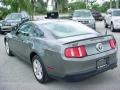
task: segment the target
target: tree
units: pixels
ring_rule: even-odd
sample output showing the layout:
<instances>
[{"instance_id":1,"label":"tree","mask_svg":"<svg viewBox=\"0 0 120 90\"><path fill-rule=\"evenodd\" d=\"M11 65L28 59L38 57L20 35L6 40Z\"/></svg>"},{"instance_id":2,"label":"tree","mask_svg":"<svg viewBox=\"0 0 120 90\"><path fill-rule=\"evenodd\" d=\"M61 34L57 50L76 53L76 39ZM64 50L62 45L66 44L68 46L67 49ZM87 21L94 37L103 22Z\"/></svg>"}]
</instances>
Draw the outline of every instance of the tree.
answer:
<instances>
[{"instance_id":1,"label":"tree","mask_svg":"<svg viewBox=\"0 0 120 90\"><path fill-rule=\"evenodd\" d=\"M86 7L86 6L85 2L82 2L78 1L80 2L70 3L69 3L68 7L69 7L71 11L78 9L85 9Z\"/></svg>"},{"instance_id":2,"label":"tree","mask_svg":"<svg viewBox=\"0 0 120 90\"><path fill-rule=\"evenodd\" d=\"M92 7L92 9L97 10L95 11L100 11L101 6L98 4L93 4Z\"/></svg>"},{"instance_id":3,"label":"tree","mask_svg":"<svg viewBox=\"0 0 120 90\"><path fill-rule=\"evenodd\" d=\"M43 0L38 0L35 6L35 12L38 14L45 14L47 10L47 3L43 2Z\"/></svg>"},{"instance_id":4,"label":"tree","mask_svg":"<svg viewBox=\"0 0 120 90\"><path fill-rule=\"evenodd\" d=\"M4 7L0 7L0 20L4 18L9 12L9 10L8 9Z\"/></svg>"},{"instance_id":5,"label":"tree","mask_svg":"<svg viewBox=\"0 0 120 90\"><path fill-rule=\"evenodd\" d=\"M56 0L56 1L58 5L59 10L60 12L64 12L67 11L68 7L68 0Z\"/></svg>"},{"instance_id":6,"label":"tree","mask_svg":"<svg viewBox=\"0 0 120 90\"><path fill-rule=\"evenodd\" d=\"M2 0L2 3L6 6L10 6L11 13L12 12L19 12L23 10L25 10L29 12L30 14L31 10L31 4L30 0Z\"/></svg>"}]
</instances>

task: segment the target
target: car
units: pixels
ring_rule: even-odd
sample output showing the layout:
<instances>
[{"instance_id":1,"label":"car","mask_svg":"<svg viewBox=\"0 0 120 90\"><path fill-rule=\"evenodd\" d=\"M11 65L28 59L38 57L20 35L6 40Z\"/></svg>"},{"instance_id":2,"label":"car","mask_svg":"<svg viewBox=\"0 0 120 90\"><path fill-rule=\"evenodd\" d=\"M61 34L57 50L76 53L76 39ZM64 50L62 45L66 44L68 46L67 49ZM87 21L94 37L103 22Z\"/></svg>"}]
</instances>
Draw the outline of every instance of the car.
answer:
<instances>
[{"instance_id":1,"label":"car","mask_svg":"<svg viewBox=\"0 0 120 90\"><path fill-rule=\"evenodd\" d=\"M117 30L120 30L120 9L108 9L104 19L105 27L106 28L108 28L110 25L110 30L113 32Z\"/></svg>"},{"instance_id":2,"label":"car","mask_svg":"<svg viewBox=\"0 0 120 90\"><path fill-rule=\"evenodd\" d=\"M33 72L37 80L41 83L46 83L51 78L55 79L59 79L67 81L71 81L85 79L87 78L117 67L117 56L116 58L117 50L117 46L115 38L111 35L102 35L96 31L90 28L85 25L75 21L69 20L42 20L38 21L30 21L26 22L20 26L17 30L14 30L6 35L4 39L5 47L6 51L9 56L13 55L17 56L22 59L31 64L33 69Z\"/></svg>"},{"instance_id":3,"label":"car","mask_svg":"<svg viewBox=\"0 0 120 90\"><path fill-rule=\"evenodd\" d=\"M95 10L91 10L91 12L95 20L100 21L102 21L104 19L100 12L99 12Z\"/></svg>"},{"instance_id":4,"label":"car","mask_svg":"<svg viewBox=\"0 0 120 90\"><path fill-rule=\"evenodd\" d=\"M80 22L94 29L96 29L96 26L94 17L92 15L91 11L86 9L82 9L78 10L75 10L73 13L72 20Z\"/></svg>"},{"instance_id":5,"label":"car","mask_svg":"<svg viewBox=\"0 0 120 90\"><path fill-rule=\"evenodd\" d=\"M5 19L0 22L0 29L1 27L0 32L1 34L5 34L4 33L12 31L13 28L15 28L21 24L31 19L30 18L26 13L10 13L12 14L8 14Z\"/></svg>"}]
</instances>

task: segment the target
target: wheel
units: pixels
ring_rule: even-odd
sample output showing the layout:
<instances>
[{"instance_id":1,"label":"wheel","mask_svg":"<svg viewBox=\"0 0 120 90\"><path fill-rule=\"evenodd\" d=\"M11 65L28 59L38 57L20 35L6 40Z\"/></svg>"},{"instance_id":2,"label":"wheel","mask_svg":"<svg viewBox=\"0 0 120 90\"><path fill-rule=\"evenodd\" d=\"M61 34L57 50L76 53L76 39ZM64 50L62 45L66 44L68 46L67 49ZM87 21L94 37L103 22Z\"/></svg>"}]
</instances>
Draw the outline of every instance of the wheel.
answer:
<instances>
[{"instance_id":1,"label":"wheel","mask_svg":"<svg viewBox=\"0 0 120 90\"><path fill-rule=\"evenodd\" d=\"M5 45L5 47L6 51L9 56L13 56L12 51L10 50L8 42L6 40Z\"/></svg>"},{"instance_id":2,"label":"wheel","mask_svg":"<svg viewBox=\"0 0 120 90\"><path fill-rule=\"evenodd\" d=\"M111 32L114 32L115 31L113 23L112 22L110 28Z\"/></svg>"},{"instance_id":3,"label":"wheel","mask_svg":"<svg viewBox=\"0 0 120 90\"><path fill-rule=\"evenodd\" d=\"M4 32L0 30L0 34L4 34Z\"/></svg>"},{"instance_id":4,"label":"wheel","mask_svg":"<svg viewBox=\"0 0 120 90\"><path fill-rule=\"evenodd\" d=\"M40 83L44 83L48 82L49 78L44 66L44 65L41 60L39 56L37 55L35 55L32 60L33 72L35 77Z\"/></svg>"},{"instance_id":5,"label":"wheel","mask_svg":"<svg viewBox=\"0 0 120 90\"><path fill-rule=\"evenodd\" d=\"M96 30L96 24L94 24L94 30Z\"/></svg>"},{"instance_id":6,"label":"wheel","mask_svg":"<svg viewBox=\"0 0 120 90\"><path fill-rule=\"evenodd\" d=\"M105 28L108 28L108 23L107 25L106 21L104 21L105 25Z\"/></svg>"}]
</instances>

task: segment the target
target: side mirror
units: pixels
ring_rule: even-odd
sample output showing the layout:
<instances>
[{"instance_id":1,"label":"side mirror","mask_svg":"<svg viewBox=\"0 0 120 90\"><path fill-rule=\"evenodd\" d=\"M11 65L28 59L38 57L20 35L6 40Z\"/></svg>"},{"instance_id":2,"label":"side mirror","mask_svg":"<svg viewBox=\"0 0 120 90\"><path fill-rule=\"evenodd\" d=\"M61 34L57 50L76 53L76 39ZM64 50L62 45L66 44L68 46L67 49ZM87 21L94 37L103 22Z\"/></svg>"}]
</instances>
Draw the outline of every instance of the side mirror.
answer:
<instances>
[{"instance_id":1,"label":"side mirror","mask_svg":"<svg viewBox=\"0 0 120 90\"><path fill-rule=\"evenodd\" d=\"M20 19L24 22L25 21L29 21L29 18L25 17L24 17Z\"/></svg>"},{"instance_id":2,"label":"side mirror","mask_svg":"<svg viewBox=\"0 0 120 90\"><path fill-rule=\"evenodd\" d=\"M107 14L111 17L113 15L110 13Z\"/></svg>"},{"instance_id":3,"label":"side mirror","mask_svg":"<svg viewBox=\"0 0 120 90\"><path fill-rule=\"evenodd\" d=\"M25 20L25 17L22 17L21 20Z\"/></svg>"},{"instance_id":4,"label":"side mirror","mask_svg":"<svg viewBox=\"0 0 120 90\"><path fill-rule=\"evenodd\" d=\"M69 16L69 18L72 18L73 17L73 13L70 13Z\"/></svg>"}]
</instances>

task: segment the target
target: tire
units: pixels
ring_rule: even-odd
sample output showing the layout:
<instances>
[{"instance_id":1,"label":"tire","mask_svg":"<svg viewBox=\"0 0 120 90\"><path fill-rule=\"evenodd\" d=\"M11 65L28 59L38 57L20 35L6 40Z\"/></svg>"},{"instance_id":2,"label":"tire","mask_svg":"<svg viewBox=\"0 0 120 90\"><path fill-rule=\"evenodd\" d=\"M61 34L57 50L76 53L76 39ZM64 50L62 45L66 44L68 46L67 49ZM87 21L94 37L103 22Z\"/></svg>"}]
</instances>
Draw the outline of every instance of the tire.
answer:
<instances>
[{"instance_id":1,"label":"tire","mask_svg":"<svg viewBox=\"0 0 120 90\"><path fill-rule=\"evenodd\" d=\"M96 30L96 24L94 24L94 30Z\"/></svg>"},{"instance_id":2,"label":"tire","mask_svg":"<svg viewBox=\"0 0 120 90\"><path fill-rule=\"evenodd\" d=\"M0 30L0 34L4 34L4 32Z\"/></svg>"},{"instance_id":3,"label":"tire","mask_svg":"<svg viewBox=\"0 0 120 90\"><path fill-rule=\"evenodd\" d=\"M112 22L110 28L111 32L115 32L114 26Z\"/></svg>"},{"instance_id":4,"label":"tire","mask_svg":"<svg viewBox=\"0 0 120 90\"><path fill-rule=\"evenodd\" d=\"M43 84L43 83L47 83L49 80L49 78L44 66L44 65L41 60L39 56L37 55L35 55L32 59L32 66L34 75L37 80L38 81Z\"/></svg>"},{"instance_id":5,"label":"tire","mask_svg":"<svg viewBox=\"0 0 120 90\"><path fill-rule=\"evenodd\" d=\"M9 47L9 45L7 41L5 41L5 48L8 55L9 56L13 56L12 52Z\"/></svg>"},{"instance_id":6,"label":"tire","mask_svg":"<svg viewBox=\"0 0 120 90\"><path fill-rule=\"evenodd\" d=\"M104 21L105 25L105 28L108 28L108 23L107 25L106 21Z\"/></svg>"}]
</instances>

